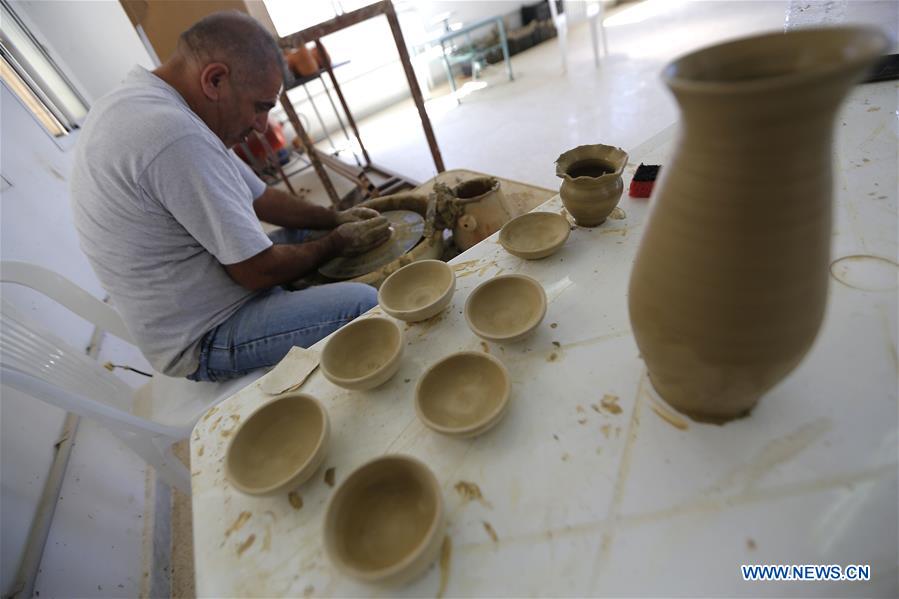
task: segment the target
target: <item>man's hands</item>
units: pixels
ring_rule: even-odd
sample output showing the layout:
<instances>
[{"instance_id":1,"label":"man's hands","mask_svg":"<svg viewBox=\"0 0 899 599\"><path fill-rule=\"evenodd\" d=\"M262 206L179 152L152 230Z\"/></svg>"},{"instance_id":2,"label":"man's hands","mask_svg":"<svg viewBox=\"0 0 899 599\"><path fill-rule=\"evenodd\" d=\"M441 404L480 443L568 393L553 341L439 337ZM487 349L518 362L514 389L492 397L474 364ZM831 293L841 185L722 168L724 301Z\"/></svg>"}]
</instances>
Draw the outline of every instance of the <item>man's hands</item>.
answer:
<instances>
[{"instance_id":1,"label":"man's hands","mask_svg":"<svg viewBox=\"0 0 899 599\"><path fill-rule=\"evenodd\" d=\"M377 216L363 220L359 220L352 222L345 222L334 229L334 235L340 239L340 248L339 253L344 256L351 256L360 254L370 250L380 245L389 239L390 235L389 222L384 216ZM360 210L358 207L351 210Z\"/></svg>"},{"instance_id":2,"label":"man's hands","mask_svg":"<svg viewBox=\"0 0 899 599\"><path fill-rule=\"evenodd\" d=\"M335 216L335 221L337 226L347 223L360 221L378 217L380 215L376 210L369 208L358 206L346 210L337 212Z\"/></svg>"}]
</instances>

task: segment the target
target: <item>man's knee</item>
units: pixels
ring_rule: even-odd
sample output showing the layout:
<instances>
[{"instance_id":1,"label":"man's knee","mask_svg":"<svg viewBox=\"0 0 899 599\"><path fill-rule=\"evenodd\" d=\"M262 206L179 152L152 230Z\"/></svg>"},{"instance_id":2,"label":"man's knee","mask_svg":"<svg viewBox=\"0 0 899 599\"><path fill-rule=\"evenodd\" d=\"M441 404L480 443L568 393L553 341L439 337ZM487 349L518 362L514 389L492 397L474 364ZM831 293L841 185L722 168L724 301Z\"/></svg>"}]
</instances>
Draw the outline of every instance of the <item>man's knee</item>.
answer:
<instances>
[{"instance_id":1,"label":"man's knee","mask_svg":"<svg viewBox=\"0 0 899 599\"><path fill-rule=\"evenodd\" d=\"M356 316L360 315L372 308L378 305L378 294L377 290L368 285L360 283L339 283L341 296L348 305L351 306Z\"/></svg>"}]
</instances>

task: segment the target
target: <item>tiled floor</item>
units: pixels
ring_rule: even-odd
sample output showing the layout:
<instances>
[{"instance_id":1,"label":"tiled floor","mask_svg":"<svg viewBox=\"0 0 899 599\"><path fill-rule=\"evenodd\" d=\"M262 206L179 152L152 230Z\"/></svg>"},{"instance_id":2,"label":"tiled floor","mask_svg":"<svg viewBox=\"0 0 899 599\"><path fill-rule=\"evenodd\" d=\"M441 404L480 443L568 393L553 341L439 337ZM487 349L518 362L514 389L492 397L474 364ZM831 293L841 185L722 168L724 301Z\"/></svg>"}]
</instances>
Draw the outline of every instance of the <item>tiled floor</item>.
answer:
<instances>
[{"instance_id":1,"label":"tiled floor","mask_svg":"<svg viewBox=\"0 0 899 599\"><path fill-rule=\"evenodd\" d=\"M465 96L459 106L451 96L430 101L428 109L447 169L466 168L551 188L559 187L553 164L558 154L579 144L600 142L632 148L678 118L675 105L658 76L664 63L685 52L717 41L763 30L782 30L788 2L757 0L750 2L647 0L611 14L606 25L610 55L603 58L599 69L594 67L587 24L574 25L569 33L568 71L563 74L558 46L553 40L512 58L515 80L508 82L502 64L489 67L482 76L487 85ZM84 424L63 491L64 503L77 502L58 513L38 582L42 596L136 596L142 574L140 564L143 510L125 510L133 500L144 505L143 476L129 473L142 465L132 455L118 459L115 454L127 451L101 430L89 430ZM411 99L361 122L361 133L374 162L422 182L436 173ZM179 578L193 573L187 551L175 551L173 587L180 596L190 596L192 586ZM328 203L311 169L298 180L301 186L311 188L313 201ZM179 538L189 539L189 522L179 510L171 517ZM96 508L113 504L121 505L114 518L97 523ZM128 487L103 478L105 470L128 471ZM345 182L335 178L341 191L350 189Z\"/></svg>"}]
</instances>

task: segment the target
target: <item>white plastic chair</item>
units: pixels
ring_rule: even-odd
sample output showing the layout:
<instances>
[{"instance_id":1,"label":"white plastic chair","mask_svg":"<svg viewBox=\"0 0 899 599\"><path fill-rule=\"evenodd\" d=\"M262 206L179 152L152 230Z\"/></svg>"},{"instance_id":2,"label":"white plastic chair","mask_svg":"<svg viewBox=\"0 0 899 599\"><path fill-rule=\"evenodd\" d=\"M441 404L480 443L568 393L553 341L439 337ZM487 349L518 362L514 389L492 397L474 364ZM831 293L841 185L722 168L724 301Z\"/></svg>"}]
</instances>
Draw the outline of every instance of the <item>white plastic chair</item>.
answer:
<instances>
[{"instance_id":1,"label":"white plastic chair","mask_svg":"<svg viewBox=\"0 0 899 599\"><path fill-rule=\"evenodd\" d=\"M188 437L200 416L213 405L231 395L255 378L253 374L223 383L202 383L155 374L150 382L136 390L81 351L74 349L55 335L30 322L7 300L3 298L0 328L0 364L3 384L66 410L98 421L156 470L163 480L185 492L190 493L190 473L172 451L172 444ZM20 262L0 262L0 282L23 285L44 294L100 328L128 342L133 343L124 323L114 310L67 279L42 267Z\"/></svg>"}]
</instances>

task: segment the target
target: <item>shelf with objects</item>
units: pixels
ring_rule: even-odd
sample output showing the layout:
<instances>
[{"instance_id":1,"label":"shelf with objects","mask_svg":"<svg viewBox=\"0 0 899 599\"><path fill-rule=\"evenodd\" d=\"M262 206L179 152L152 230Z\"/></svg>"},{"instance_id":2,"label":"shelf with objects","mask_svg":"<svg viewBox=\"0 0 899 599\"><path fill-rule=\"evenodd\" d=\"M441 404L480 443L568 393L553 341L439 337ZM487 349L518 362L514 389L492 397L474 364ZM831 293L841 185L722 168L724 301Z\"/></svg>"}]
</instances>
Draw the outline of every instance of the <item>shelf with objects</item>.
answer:
<instances>
[{"instance_id":1,"label":"shelf with objects","mask_svg":"<svg viewBox=\"0 0 899 599\"><path fill-rule=\"evenodd\" d=\"M344 63L333 64L322 43L320 38L381 15L385 16L389 24L404 72L438 173L445 170L434 132L424 106L423 98L417 82L393 5L389 0L384 0L344 14L279 39L279 44L283 50L290 51L305 49L307 44L314 44L311 54L318 54L320 69L294 80L285 79L285 90L281 93L280 101L307 157L334 206L344 208L375 197L416 187L419 183L404 176L372 163L353 116L333 70ZM329 100L347 137L346 125L352 132L362 158L355 157L356 165L349 164L328 153L316 148L287 94L287 91L319 78L325 85L325 72L347 122L344 126L328 87L324 85ZM325 166L356 184L353 192L343 198L339 197Z\"/></svg>"}]
</instances>

